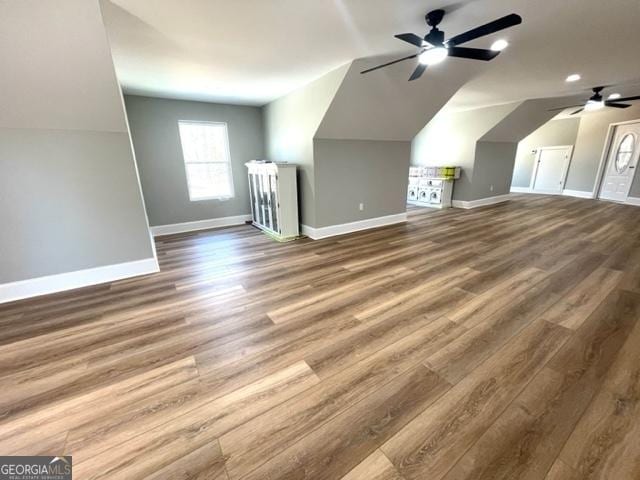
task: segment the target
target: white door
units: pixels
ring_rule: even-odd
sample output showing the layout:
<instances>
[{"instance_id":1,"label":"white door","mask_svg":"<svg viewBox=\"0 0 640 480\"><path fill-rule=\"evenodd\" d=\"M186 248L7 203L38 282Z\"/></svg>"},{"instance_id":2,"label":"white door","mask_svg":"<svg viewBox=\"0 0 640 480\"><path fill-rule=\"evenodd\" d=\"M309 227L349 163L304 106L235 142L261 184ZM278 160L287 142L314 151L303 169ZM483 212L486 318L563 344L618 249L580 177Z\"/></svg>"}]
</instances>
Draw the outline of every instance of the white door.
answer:
<instances>
[{"instance_id":1,"label":"white door","mask_svg":"<svg viewBox=\"0 0 640 480\"><path fill-rule=\"evenodd\" d=\"M531 190L538 193L562 193L563 188L572 150L572 146L556 146L552 147L542 147L537 149L536 160L532 179Z\"/></svg>"},{"instance_id":2,"label":"white door","mask_svg":"<svg viewBox=\"0 0 640 480\"><path fill-rule=\"evenodd\" d=\"M621 125L617 126L615 130L600 190L600 198L609 200L626 201L632 183L640 152L640 123L632 123L634 124Z\"/></svg>"}]
</instances>

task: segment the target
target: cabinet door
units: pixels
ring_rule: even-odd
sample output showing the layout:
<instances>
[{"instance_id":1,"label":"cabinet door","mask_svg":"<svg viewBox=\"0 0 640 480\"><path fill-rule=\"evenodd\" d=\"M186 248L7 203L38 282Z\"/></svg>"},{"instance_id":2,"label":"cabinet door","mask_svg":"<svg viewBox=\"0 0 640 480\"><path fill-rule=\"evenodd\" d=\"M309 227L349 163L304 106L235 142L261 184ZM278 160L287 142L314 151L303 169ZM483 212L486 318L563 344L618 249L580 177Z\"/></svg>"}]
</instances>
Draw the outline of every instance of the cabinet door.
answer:
<instances>
[{"instance_id":1,"label":"cabinet door","mask_svg":"<svg viewBox=\"0 0 640 480\"><path fill-rule=\"evenodd\" d=\"M254 173L249 173L249 179L250 199L252 210L252 218L255 223L260 223L259 216L259 198L257 188L257 175Z\"/></svg>"},{"instance_id":2,"label":"cabinet door","mask_svg":"<svg viewBox=\"0 0 640 480\"><path fill-rule=\"evenodd\" d=\"M260 191L261 213L261 224L266 227L269 227L268 212L269 207L268 202L268 175L264 173L260 175Z\"/></svg>"},{"instance_id":3,"label":"cabinet door","mask_svg":"<svg viewBox=\"0 0 640 480\"><path fill-rule=\"evenodd\" d=\"M271 218L272 230L276 232L280 233L280 228L278 215L279 211L278 189L277 178L277 174L271 174L270 177L270 192L271 214L272 214Z\"/></svg>"},{"instance_id":4,"label":"cabinet door","mask_svg":"<svg viewBox=\"0 0 640 480\"><path fill-rule=\"evenodd\" d=\"M265 176L265 194L267 205L267 227L272 230L276 230L273 227L273 215L274 205L272 201L271 192L271 182L272 174L270 173Z\"/></svg>"}]
</instances>

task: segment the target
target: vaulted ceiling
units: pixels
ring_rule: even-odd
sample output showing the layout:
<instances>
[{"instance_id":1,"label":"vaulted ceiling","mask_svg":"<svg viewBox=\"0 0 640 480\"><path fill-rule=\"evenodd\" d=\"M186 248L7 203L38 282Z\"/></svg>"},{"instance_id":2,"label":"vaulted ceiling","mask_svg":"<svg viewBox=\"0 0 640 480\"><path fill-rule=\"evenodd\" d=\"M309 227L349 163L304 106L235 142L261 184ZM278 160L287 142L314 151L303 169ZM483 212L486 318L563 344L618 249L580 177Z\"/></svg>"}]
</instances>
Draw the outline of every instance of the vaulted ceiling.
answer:
<instances>
[{"instance_id":1,"label":"vaulted ceiling","mask_svg":"<svg viewBox=\"0 0 640 480\"><path fill-rule=\"evenodd\" d=\"M482 66L477 74L456 93L448 106L457 110L534 98L565 95L600 84L635 83L640 77L636 50L640 40L640 2L633 0L606 2L599 0L459 0L425 2L421 0L333 0L311 1L289 0L102 0L102 8L112 47L118 77L126 92L167 97L259 105L269 102L354 59L389 54L412 54L412 47L393 38L394 34L404 32L426 33L424 14L433 8L444 8L448 13L440 27L450 36L512 12L519 13L523 18L522 25L473 42L469 46L488 47L493 39L506 38L511 44L498 58ZM414 65L409 61L369 74L381 76L404 74L408 77ZM564 77L575 72L582 74L582 80L575 84L564 83ZM433 69L445 70L454 62L471 62L463 59L449 59ZM429 74L418 81L429 84Z\"/></svg>"}]
</instances>

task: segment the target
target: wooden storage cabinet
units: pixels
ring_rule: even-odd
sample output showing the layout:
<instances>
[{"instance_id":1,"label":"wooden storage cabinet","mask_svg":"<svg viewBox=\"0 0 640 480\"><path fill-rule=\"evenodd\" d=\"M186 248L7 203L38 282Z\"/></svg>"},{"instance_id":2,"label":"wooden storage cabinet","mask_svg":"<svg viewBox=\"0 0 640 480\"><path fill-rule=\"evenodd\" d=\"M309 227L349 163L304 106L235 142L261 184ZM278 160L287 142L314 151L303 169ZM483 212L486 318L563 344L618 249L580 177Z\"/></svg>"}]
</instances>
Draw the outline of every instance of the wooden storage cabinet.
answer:
<instances>
[{"instance_id":1,"label":"wooden storage cabinet","mask_svg":"<svg viewBox=\"0 0 640 480\"><path fill-rule=\"evenodd\" d=\"M253 224L278 239L288 239L298 237L299 233L297 193L296 166L292 164L261 161L253 161L245 164L248 170L248 177Z\"/></svg>"}]
</instances>

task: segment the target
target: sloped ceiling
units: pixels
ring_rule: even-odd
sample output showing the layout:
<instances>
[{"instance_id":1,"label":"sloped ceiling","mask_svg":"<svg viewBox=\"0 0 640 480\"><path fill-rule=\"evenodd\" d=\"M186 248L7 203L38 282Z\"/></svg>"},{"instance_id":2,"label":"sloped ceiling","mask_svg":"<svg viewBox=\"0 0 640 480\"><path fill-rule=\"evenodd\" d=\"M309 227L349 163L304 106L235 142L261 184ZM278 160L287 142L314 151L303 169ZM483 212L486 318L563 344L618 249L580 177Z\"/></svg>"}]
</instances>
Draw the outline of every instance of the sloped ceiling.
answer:
<instances>
[{"instance_id":1,"label":"sloped ceiling","mask_svg":"<svg viewBox=\"0 0 640 480\"><path fill-rule=\"evenodd\" d=\"M0 63L2 70L0 77L0 127L24 128L126 131L126 125L120 96L108 44L105 40L103 26L99 8L96 1L59 2L55 7L48 7L37 0L0 2ZM73 30L73 36L64 34Z\"/></svg>"},{"instance_id":2,"label":"sloped ceiling","mask_svg":"<svg viewBox=\"0 0 640 480\"><path fill-rule=\"evenodd\" d=\"M577 102L580 99L573 97L563 97L561 98L548 98L527 100L521 103L483 135L478 139L479 141L500 142L518 142L539 127L554 117L558 112L550 112L549 109L556 107L559 103L563 105L567 103Z\"/></svg>"},{"instance_id":3,"label":"sloped ceiling","mask_svg":"<svg viewBox=\"0 0 640 480\"><path fill-rule=\"evenodd\" d=\"M315 138L336 139L384 140L410 141L447 102L458 89L482 70L481 62L465 62L435 66L430 69L428 81L407 81L408 71L400 68L383 70L362 75L361 71L371 66L389 61L389 57L378 57L371 59L363 59L353 62L342 82L316 133Z\"/></svg>"},{"instance_id":4,"label":"sloped ceiling","mask_svg":"<svg viewBox=\"0 0 640 480\"><path fill-rule=\"evenodd\" d=\"M503 37L511 41L511 46L456 93L451 105L456 108L473 108L528 99L564 95L596 85L635 81L640 75L637 68L637 46L640 42L640 3L636 0L617 0L608 3L601 0L436 0L429 2L418 0L326 0L319 1L267 0L102 0L119 79L127 92L168 97L263 105L354 59L389 54L407 55L413 48L393 38L393 34L403 32L426 33L424 15L427 10L444 7L449 12L440 27L450 36L511 12L522 14L523 25L472 43L468 46L487 47L494 38ZM577 84L566 84L563 79L572 72L582 73L583 80ZM390 67L407 75L411 70L411 61ZM452 58L446 65L454 73L454 63L469 62ZM428 86L431 76L427 76L419 82Z\"/></svg>"}]
</instances>

